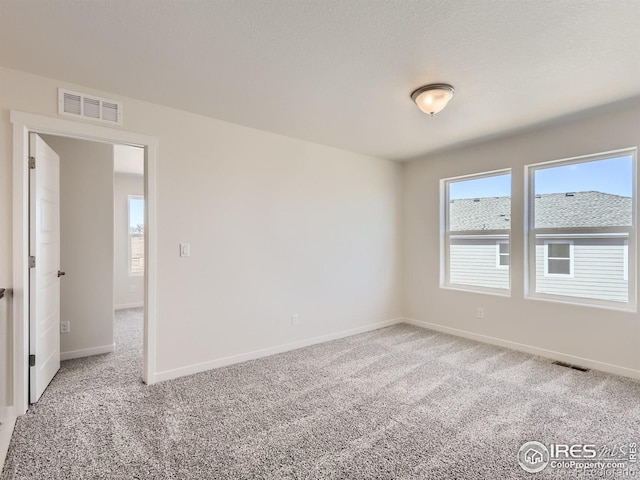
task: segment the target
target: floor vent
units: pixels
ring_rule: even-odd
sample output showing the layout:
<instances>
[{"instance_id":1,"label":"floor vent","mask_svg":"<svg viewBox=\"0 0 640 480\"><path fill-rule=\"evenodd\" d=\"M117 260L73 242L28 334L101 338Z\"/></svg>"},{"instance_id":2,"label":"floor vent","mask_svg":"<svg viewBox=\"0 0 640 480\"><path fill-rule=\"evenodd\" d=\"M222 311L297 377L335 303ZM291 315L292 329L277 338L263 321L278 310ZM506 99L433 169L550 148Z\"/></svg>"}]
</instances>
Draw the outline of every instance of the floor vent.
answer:
<instances>
[{"instance_id":1,"label":"floor vent","mask_svg":"<svg viewBox=\"0 0 640 480\"><path fill-rule=\"evenodd\" d=\"M60 88L58 91L58 114L95 121L118 125L122 125L122 103L117 101Z\"/></svg>"},{"instance_id":2,"label":"floor vent","mask_svg":"<svg viewBox=\"0 0 640 480\"><path fill-rule=\"evenodd\" d=\"M570 364L565 362L559 361L554 361L553 364L567 368L569 368L582 372L587 372L590 370L587 368Z\"/></svg>"}]
</instances>

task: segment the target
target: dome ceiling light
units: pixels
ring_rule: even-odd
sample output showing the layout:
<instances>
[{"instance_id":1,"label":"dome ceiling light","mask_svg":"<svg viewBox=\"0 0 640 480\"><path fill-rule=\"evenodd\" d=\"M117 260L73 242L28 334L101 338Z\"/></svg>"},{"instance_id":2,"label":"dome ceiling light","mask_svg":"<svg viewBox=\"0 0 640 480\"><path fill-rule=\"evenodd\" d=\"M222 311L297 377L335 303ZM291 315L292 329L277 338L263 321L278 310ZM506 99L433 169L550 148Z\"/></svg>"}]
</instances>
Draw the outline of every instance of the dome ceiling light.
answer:
<instances>
[{"instance_id":1,"label":"dome ceiling light","mask_svg":"<svg viewBox=\"0 0 640 480\"><path fill-rule=\"evenodd\" d=\"M428 84L417 89L411 94L411 98L416 104L420 110L432 116L444 109L453 96L455 91L452 85L446 84Z\"/></svg>"}]
</instances>

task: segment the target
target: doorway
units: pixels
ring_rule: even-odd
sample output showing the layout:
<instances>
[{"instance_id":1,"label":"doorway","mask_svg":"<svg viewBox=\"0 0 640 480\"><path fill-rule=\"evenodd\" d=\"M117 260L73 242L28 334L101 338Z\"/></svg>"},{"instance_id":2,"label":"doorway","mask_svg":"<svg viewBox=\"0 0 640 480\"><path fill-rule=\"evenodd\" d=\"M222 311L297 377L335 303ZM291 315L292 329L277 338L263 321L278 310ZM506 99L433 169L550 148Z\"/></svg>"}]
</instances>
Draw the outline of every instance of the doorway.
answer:
<instances>
[{"instance_id":1,"label":"doorway","mask_svg":"<svg viewBox=\"0 0 640 480\"><path fill-rule=\"evenodd\" d=\"M19 415L26 412L28 404L29 364L29 316L30 310L29 275L29 133L54 135L98 142L105 144L117 144L133 146L143 149L145 172L144 189L145 203L144 207L145 221L144 303L146 307L144 315L143 366L142 379L148 384L155 383L156 268L155 264L156 252L155 210L156 202L155 180L157 139L148 136L115 129L19 112L11 111L11 118L14 134L14 253L14 280L15 292L13 300L14 333L13 352L13 394L15 411Z\"/></svg>"},{"instance_id":2,"label":"doorway","mask_svg":"<svg viewBox=\"0 0 640 480\"><path fill-rule=\"evenodd\" d=\"M37 159L30 167L31 255L37 250L35 267L31 268L30 356L30 402L35 403L60 367L60 362L126 350L131 360L132 375L141 375L143 310L144 302L144 149L139 147L90 141L73 138L30 133L30 156ZM47 242L48 249L40 248L43 240L49 240L57 234L54 260L45 258L54 245ZM35 201L41 190L56 196L56 200ZM116 354L93 360L105 363L115 362ZM74 362L63 365L74 369L83 363ZM46 188L47 173L54 186ZM41 268L48 263L55 263L54 269ZM50 224L46 233L41 228L43 224Z\"/></svg>"}]
</instances>

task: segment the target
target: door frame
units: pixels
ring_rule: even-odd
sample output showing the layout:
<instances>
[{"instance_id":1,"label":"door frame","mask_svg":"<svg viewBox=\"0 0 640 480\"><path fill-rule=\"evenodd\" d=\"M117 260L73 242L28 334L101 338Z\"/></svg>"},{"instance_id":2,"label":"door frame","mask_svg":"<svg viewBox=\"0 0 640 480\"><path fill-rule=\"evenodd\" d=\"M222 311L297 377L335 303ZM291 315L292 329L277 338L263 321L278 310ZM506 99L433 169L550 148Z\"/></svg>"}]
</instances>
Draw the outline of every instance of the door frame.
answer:
<instances>
[{"instance_id":1,"label":"door frame","mask_svg":"<svg viewBox=\"0 0 640 480\"><path fill-rule=\"evenodd\" d=\"M144 356L143 379L147 385L155 383L156 358L157 272L157 242L156 219L157 198L156 185L158 138L118 129L11 110L9 119L13 125L13 321L13 406L17 415L25 414L28 408L29 342L29 270L28 266L29 244L29 170L28 166L29 144L29 133L46 134L104 143L129 145L143 147L145 151L145 173L144 177L145 207L145 274Z\"/></svg>"}]
</instances>

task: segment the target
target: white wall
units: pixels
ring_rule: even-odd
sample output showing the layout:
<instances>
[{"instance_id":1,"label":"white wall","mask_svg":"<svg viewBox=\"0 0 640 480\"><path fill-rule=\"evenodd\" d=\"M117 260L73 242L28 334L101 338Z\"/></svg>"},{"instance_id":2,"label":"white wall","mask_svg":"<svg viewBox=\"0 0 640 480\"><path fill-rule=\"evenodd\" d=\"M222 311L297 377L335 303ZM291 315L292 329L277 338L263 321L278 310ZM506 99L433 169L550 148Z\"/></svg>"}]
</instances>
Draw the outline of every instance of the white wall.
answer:
<instances>
[{"instance_id":1,"label":"white wall","mask_svg":"<svg viewBox=\"0 0 640 480\"><path fill-rule=\"evenodd\" d=\"M162 372L243 353L366 326L399 317L401 167L395 163L272 134L124 97L124 129L159 137L158 180L158 290L157 371ZM0 68L0 284L11 285L11 144L10 109L57 117L57 87L65 87L113 98L117 95ZM191 243L191 258L179 258L178 243ZM299 313L301 324L292 328L289 315Z\"/></svg>"},{"instance_id":2,"label":"white wall","mask_svg":"<svg viewBox=\"0 0 640 480\"><path fill-rule=\"evenodd\" d=\"M129 308L143 305L144 298L144 275L129 275L128 216L128 197L131 195L144 196L144 176L134 174L124 174L116 172L115 177L115 196L114 200L115 216L114 232L115 250L115 289L114 298L115 308Z\"/></svg>"},{"instance_id":3,"label":"white wall","mask_svg":"<svg viewBox=\"0 0 640 480\"><path fill-rule=\"evenodd\" d=\"M524 165L635 146L640 143L640 109L595 115L590 118L438 154L408 163L404 169L405 203L404 256L405 260L404 299L405 315L416 320L459 330L458 333L482 335L509 342L551 351L620 367L620 373L640 375L640 322L636 313L524 299L524 199ZM511 268L512 290L511 297L504 297L439 288L440 248L440 200L439 179L494 170L512 168L512 223ZM485 320L476 319L476 307L485 307Z\"/></svg>"},{"instance_id":4,"label":"white wall","mask_svg":"<svg viewBox=\"0 0 640 480\"><path fill-rule=\"evenodd\" d=\"M12 335L12 330L11 326L12 320L12 315L11 304L12 298L11 293L7 291L4 297L0 301L0 421L6 416L4 410L7 406L12 404L12 387L5 381L1 381L3 379L7 379L11 377L12 354L13 350L11 343ZM7 288L3 284L0 288Z\"/></svg>"},{"instance_id":5,"label":"white wall","mask_svg":"<svg viewBox=\"0 0 640 480\"><path fill-rule=\"evenodd\" d=\"M12 152L11 127L8 121L8 112L4 106L0 120L0 159L0 210L0 286L7 289L12 287L12 195L12 171L11 156ZM5 416L4 409L11 405L13 396L12 373L13 367L10 360L13 350L12 342L13 338L12 320L10 307L11 297L5 296L0 302L0 351L6 352L0 374L0 422ZM5 104L5 83L0 79L0 104Z\"/></svg>"},{"instance_id":6,"label":"white wall","mask_svg":"<svg viewBox=\"0 0 640 480\"><path fill-rule=\"evenodd\" d=\"M114 235L113 231L114 203L113 145L45 135L43 139L60 156L61 254L61 269L67 273L61 280L61 321L70 321L70 333L61 334L61 354L63 358L83 356L103 351L113 345L113 309Z\"/></svg>"}]
</instances>

